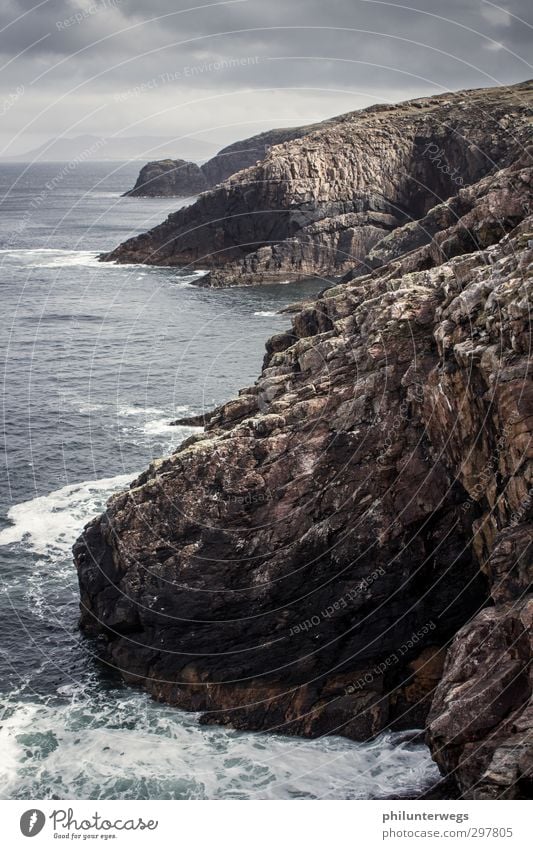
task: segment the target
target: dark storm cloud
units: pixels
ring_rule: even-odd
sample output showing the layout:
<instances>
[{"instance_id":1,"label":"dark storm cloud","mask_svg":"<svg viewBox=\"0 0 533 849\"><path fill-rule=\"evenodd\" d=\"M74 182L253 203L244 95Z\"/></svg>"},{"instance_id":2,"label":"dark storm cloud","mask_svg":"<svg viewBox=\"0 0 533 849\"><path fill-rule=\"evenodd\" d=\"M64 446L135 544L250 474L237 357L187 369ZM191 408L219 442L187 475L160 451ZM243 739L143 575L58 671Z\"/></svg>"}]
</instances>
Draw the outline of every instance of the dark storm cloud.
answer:
<instances>
[{"instance_id":1,"label":"dark storm cloud","mask_svg":"<svg viewBox=\"0 0 533 849\"><path fill-rule=\"evenodd\" d=\"M118 132L174 135L178 124L180 132L210 131L224 140L265 126L313 120L381 100L393 100L446 90L511 82L530 77L531 14L527 0L495 3L472 0L381 2L377 0L235 0L225 3L160 0L49 0L45 2L10 0L0 11L2 34L1 61L4 104L2 129L4 145L16 137L15 145L63 132ZM24 94L14 101L6 99L23 86Z\"/></svg>"}]
</instances>

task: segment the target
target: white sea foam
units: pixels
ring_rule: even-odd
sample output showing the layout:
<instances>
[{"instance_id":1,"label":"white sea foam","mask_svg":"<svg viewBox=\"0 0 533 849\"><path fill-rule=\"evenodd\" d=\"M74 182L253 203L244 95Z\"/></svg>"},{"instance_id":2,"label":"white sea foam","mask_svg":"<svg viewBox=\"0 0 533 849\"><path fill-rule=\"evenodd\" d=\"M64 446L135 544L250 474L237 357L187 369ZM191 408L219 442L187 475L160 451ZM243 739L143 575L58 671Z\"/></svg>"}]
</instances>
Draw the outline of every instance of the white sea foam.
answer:
<instances>
[{"instance_id":1,"label":"white sea foam","mask_svg":"<svg viewBox=\"0 0 533 849\"><path fill-rule=\"evenodd\" d=\"M113 492L126 488L139 472L133 472L113 477L83 481L65 486L49 493L12 506L6 515L12 524L0 531L0 546L23 542L32 552L42 555L70 555L70 549L84 524L102 510L108 498ZM179 405L166 415L162 408L127 405L118 409L118 416L127 422L123 429L136 443L150 445L151 439L164 436L162 448L169 450L194 433L201 432L202 427L177 426L170 424L173 416L182 415L189 410L189 405ZM73 399L82 409L99 409L99 405L85 405L78 399Z\"/></svg>"},{"instance_id":2,"label":"white sea foam","mask_svg":"<svg viewBox=\"0 0 533 849\"><path fill-rule=\"evenodd\" d=\"M118 415L125 417L141 417L146 419L148 416L155 415L161 415L167 412L165 409L153 407L141 407L133 405L127 405L118 408ZM190 409L188 405L179 405L174 408L172 412L167 413L169 420L174 414L175 416L186 413Z\"/></svg>"},{"instance_id":3,"label":"white sea foam","mask_svg":"<svg viewBox=\"0 0 533 849\"><path fill-rule=\"evenodd\" d=\"M143 433L149 436L155 436L171 434L177 435L177 430L175 426L171 425L168 417L155 419L145 422L142 428Z\"/></svg>"},{"instance_id":4,"label":"white sea foam","mask_svg":"<svg viewBox=\"0 0 533 849\"><path fill-rule=\"evenodd\" d=\"M266 310L264 311L255 311L252 315L259 317L273 317L279 314L277 311L271 310L273 311Z\"/></svg>"},{"instance_id":5,"label":"white sea foam","mask_svg":"<svg viewBox=\"0 0 533 849\"><path fill-rule=\"evenodd\" d=\"M20 249L16 250L6 249L0 251L4 263L14 265L43 268L48 268L72 266L96 267L101 265L98 260L98 253L93 251L57 249Z\"/></svg>"},{"instance_id":6,"label":"white sea foam","mask_svg":"<svg viewBox=\"0 0 533 849\"><path fill-rule=\"evenodd\" d=\"M100 252L92 251L42 248L40 249L0 249L0 265L33 268L51 268L74 267L99 268L102 272L107 269L114 268L118 265L123 269L132 268L139 269L139 263L119 263L111 262L103 263L98 260ZM151 271L155 267L144 266Z\"/></svg>"},{"instance_id":7,"label":"white sea foam","mask_svg":"<svg viewBox=\"0 0 533 849\"><path fill-rule=\"evenodd\" d=\"M12 506L8 512L8 518L12 524L0 532L0 545L7 545L23 541L34 553L42 555L69 555L70 549L84 524L100 512L109 496L115 491L126 488L136 474L130 473L104 479L83 481L79 483L69 484L55 491Z\"/></svg>"},{"instance_id":8,"label":"white sea foam","mask_svg":"<svg viewBox=\"0 0 533 849\"><path fill-rule=\"evenodd\" d=\"M181 288L188 288L197 289L198 280L207 275L209 271L203 270L189 270L187 271L183 271L171 279L172 285Z\"/></svg>"},{"instance_id":9,"label":"white sea foam","mask_svg":"<svg viewBox=\"0 0 533 849\"><path fill-rule=\"evenodd\" d=\"M149 446L155 437L164 437L156 441L163 452L172 450L182 441L192 434L202 431L202 427L177 426L170 423L176 418L184 416L190 409L190 405L177 405L171 411L154 407L140 407L133 405L127 405L119 408L117 414L120 419L124 420L121 430L136 444Z\"/></svg>"},{"instance_id":10,"label":"white sea foam","mask_svg":"<svg viewBox=\"0 0 533 849\"><path fill-rule=\"evenodd\" d=\"M57 704L15 702L3 718L0 729L0 746L5 755L0 766L0 796L15 798L41 798L49 786L62 798L191 798L198 799L385 798L392 795L416 793L438 779L438 771L425 747L398 743L398 735L387 733L368 743L356 743L337 737L308 740L236 732L228 729L198 726L196 717L150 701L144 694L118 692L93 696L91 688L75 685L62 688Z\"/></svg>"},{"instance_id":11,"label":"white sea foam","mask_svg":"<svg viewBox=\"0 0 533 849\"><path fill-rule=\"evenodd\" d=\"M103 271L117 268L143 270L135 279L140 280L152 273L157 274L163 272L161 279L180 288L195 288L194 283L209 273L205 270L189 270L173 277L168 276L169 269L164 267L144 265L137 263L119 263L115 261L101 262L98 257L103 252L82 250L42 248L22 249L6 248L0 250L0 265L27 268L51 268L74 267L97 268Z\"/></svg>"},{"instance_id":12,"label":"white sea foam","mask_svg":"<svg viewBox=\"0 0 533 849\"><path fill-rule=\"evenodd\" d=\"M118 416L125 421L121 429L136 444L143 444L150 445L152 437L165 437L157 442L163 451L169 451L189 436L202 430L202 427L178 426L171 424L174 419L187 413L190 409L189 405L178 405L171 411L167 411L161 408L150 407L144 408L133 406L125 406L118 409Z\"/></svg>"},{"instance_id":13,"label":"white sea foam","mask_svg":"<svg viewBox=\"0 0 533 849\"><path fill-rule=\"evenodd\" d=\"M162 408L150 407L146 407L146 408L130 405L118 407L117 413L119 417L145 417L149 415L161 414L165 411Z\"/></svg>"},{"instance_id":14,"label":"white sea foam","mask_svg":"<svg viewBox=\"0 0 533 849\"><path fill-rule=\"evenodd\" d=\"M200 432L202 428L195 428L171 425L169 417L160 418L151 420L145 422L142 428L143 433L150 436L163 435L171 435L175 438L179 438L183 439L190 435L189 431Z\"/></svg>"}]
</instances>

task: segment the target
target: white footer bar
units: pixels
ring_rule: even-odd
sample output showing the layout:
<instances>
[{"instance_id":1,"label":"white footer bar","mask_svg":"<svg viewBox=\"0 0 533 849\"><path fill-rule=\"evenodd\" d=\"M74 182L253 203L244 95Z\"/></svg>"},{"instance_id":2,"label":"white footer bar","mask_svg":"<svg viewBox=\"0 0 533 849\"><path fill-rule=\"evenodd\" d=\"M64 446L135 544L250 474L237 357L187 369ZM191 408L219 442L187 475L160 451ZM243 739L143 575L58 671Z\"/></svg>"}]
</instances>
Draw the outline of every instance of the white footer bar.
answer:
<instances>
[{"instance_id":1,"label":"white footer bar","mask_svg":"<svg viewBox=\"0 0 533 849\"><path fill-rule=\"evenodd\" d=\"M431 801L419 802L339 801L59 801L0 801L1 828L0 839L4 847L30 846L36 848L69 845L128 847L186 847L190 849L316 849L371 849L378 847L496 847L523 849L533 845L530 802L512 801L479 802Z\"/></svg>"}]
</instances>

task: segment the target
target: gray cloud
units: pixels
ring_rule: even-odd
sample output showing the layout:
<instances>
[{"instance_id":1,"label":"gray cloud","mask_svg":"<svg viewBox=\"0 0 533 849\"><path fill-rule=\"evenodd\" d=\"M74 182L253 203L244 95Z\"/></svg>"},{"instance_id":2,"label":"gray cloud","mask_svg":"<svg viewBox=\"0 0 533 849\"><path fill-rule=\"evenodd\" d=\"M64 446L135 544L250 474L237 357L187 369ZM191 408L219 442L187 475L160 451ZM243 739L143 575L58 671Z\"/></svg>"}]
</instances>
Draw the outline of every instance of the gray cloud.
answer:
<instances>
[{"instance_id":1,"label":"gray cloud","mask_svg":"<svg viewBox=\"0 0 533 849\"><path fill-rule=\"evenodd\" d=\"M390 101L452 89L510 83L532 76L529 60L533 18L526 0L493 3L479 0L380 2L373 0L268 0L238 0L221 4L185 0L47 0L9 0L0 11L2 83L3 116L0 146L8 156L58 134L109 133L168 135L196 134L223 143L270 126L312 121L380 101ZM13 97L24 86L23 95Z\"/></svg>"}]
</instances>

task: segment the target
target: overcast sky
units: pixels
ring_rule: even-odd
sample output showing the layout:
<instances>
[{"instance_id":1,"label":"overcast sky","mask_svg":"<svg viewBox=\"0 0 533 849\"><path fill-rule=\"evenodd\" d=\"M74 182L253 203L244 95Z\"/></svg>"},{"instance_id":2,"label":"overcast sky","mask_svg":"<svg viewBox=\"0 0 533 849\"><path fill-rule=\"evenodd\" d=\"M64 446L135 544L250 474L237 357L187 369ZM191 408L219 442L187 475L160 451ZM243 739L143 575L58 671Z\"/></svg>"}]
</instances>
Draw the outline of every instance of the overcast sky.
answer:
<instances>
[{"instance_id":1,"label":"overcast sky","mask_svg":"<svg viewBox=\"0 0 533 849\"><path fill-rule=\"evenodd\" d=\"M377 102L388 102L455 89L511 83L532 77L531 54L533 15L530 0L493 3L485 0L407 0L403 3L374 0L232 0L216 3L173 0L3 0L0 15L1 47L0 156L18 154L57 135L75 136L83 133L168 136L176 139L176 151L179 156L179 137L189 134L222 144L274 126L289 126L317 120Z\"/></svg>"}]
</instances>

